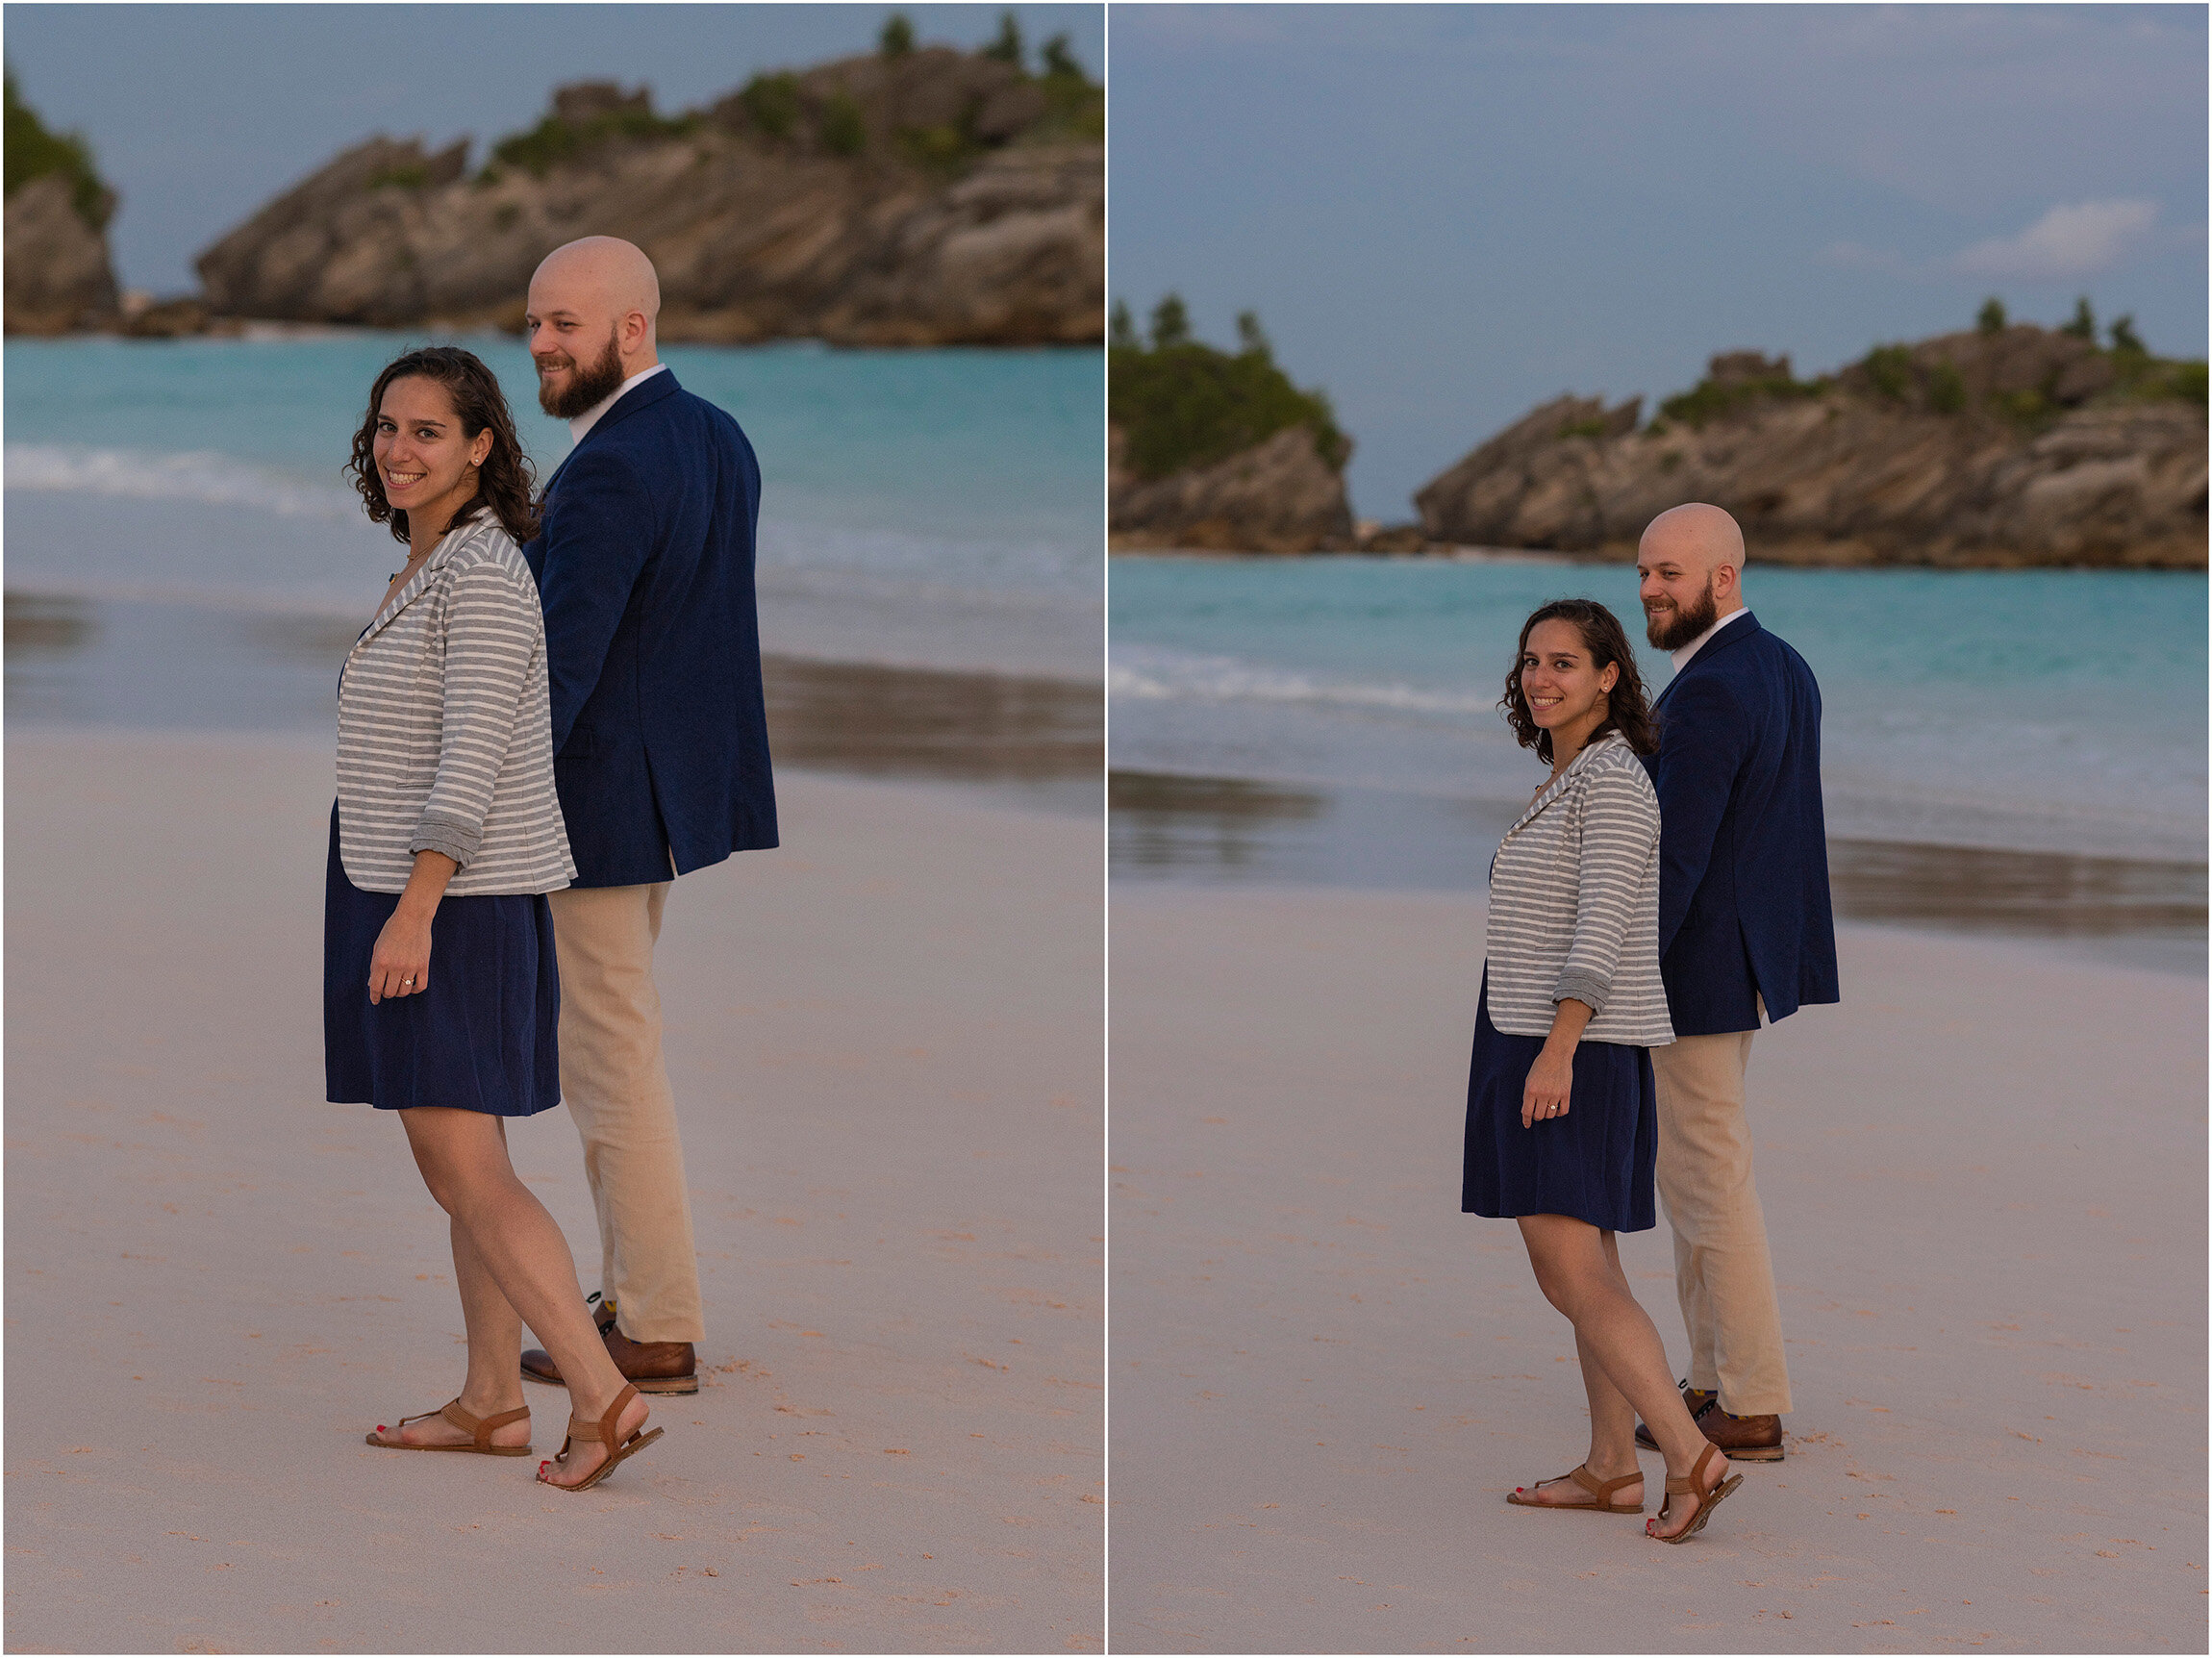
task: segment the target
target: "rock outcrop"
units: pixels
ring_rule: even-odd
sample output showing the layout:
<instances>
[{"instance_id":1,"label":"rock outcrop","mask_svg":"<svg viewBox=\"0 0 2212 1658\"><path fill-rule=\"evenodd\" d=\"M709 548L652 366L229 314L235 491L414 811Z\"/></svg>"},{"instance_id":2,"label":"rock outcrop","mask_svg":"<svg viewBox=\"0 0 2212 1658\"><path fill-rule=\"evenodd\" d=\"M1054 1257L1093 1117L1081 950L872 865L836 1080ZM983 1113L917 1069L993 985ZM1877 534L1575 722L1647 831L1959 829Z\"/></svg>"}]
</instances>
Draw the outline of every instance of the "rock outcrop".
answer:
<instances>
[{"instance_id":1,"label":"rock outcrop","mask_svg":"<svg viewBox=\"0 0 2212 1658\"><path fill-rule=\"evenodd\" d=\"M418 142L375 138L340 155L208 248L197 264L214 313L261 319L383 325L518 326L529 275L550 248L587 233L631 239L654 258L663 289L662 339L736 343L803 336L849 345L1096 343L1104 335L1103 148L1064 116L1069 90L1095 96L1077 77L1033 78L996 59L934 49L852 59L796 75L762 77L701 113L656 117L645 95L600 83L562 88L540 127L498 145L490 164L470 177L465 143L433 154Z\"/></svg>"},{"instance_id":2,"label":"rock outcrop","mask_svg":"<svg viewBox=\"0 0 2212 1658\"><path fill-rule=\"evenodd\" d=\"M36 111L21 98L12 70L4 77L6 196L4 211L4 281L0 281L0 326L9 334L51 335L102 326L118 312L119 296L105 232L117 199L97 173L90 149L82 136L50 132Z\"/></svg>"},{"instance_id":3,"label":"rock outcrop","mask_svg":"<svg viewBox=\"0 0 2212 1658\"><path fill-rule=\"evenodd\" d=\"M1433 542L1627 556L1655 514L1688 499L1715 502L1739 517L1755 558L1800 564L2051 565L2204 568L2207 561L2207 428L2201 365L2175 365L2027 324L1885 348L1820 382L1794 382L1787 360L1735 352L1713 359L1707 380L1643 427L1640 404L1564 396L1532 412L1432 481L1416 495L1423 532Z\"/></svg>"},{"instance_id":4,"label":"rock outcrop","mask_svg":"<svg viewBox=\"0 0 2212 1658\"><path fill-rule=\"evenodd\" d=\"M1147 482L1126 465L1122 433L1110 432L1109 504L1110 544L1119 550L1178 549L1271 553L1304 553L1350 545L1354 527L1341 468L1324 458L1312 427L1301 424L1282 429L1254 446L1211 465L1187 468Z\"/></svg>"},{"instance_id":5,"label":"rock outcrop","mask_svg":"<svg viewBox=\"0 0 2212 1658\"><path fill-rule=\"evenodd\" d=\"M70 182L57 173L26 183L6 200L4 211L4 295L0 307L7 334L53 335L99 327L113 321L120 299L105 233L89 224L76 208Z\"/></svg>"}]
</instances>

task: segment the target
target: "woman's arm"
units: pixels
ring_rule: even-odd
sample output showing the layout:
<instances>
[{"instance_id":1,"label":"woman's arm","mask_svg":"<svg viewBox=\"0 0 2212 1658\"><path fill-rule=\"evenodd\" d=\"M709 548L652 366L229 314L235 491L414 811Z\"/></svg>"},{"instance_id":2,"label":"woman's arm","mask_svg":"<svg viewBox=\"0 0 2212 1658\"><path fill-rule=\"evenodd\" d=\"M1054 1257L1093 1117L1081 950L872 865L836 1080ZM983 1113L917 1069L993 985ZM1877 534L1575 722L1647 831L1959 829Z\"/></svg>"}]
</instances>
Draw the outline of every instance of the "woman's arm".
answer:
<instances>
[{"instance_id":1,"label":"woman's arm","mask_svg":"<svg viewBox=\"0 0 2212 1658\"><path fill-rule=\"evenodd\" d=\"M1599 1014L1608 1001L1624 940L1660 834L1659 814L1642 771L1623 768L1600 771L1590 779L1580 804L1576 921L1569 950L1552 992L1554 1003L1572 996Z\"/></svg>"},{"instance_id":2,"label":"woman's arm","mask_svg":"<svg viewBox=\"0 0 2212 1658\"><path fill-rule=\"evenodd\" d=\"M464 868L476 856L495 785L518 716L523 689L541 628L535 596L501 566L485 562L456 576L447 604L440 759L437 773L408 849L412 852L436 851Z\"/></svg>"},{"instance_id":3,"label":"woman's arm","mask_svg":"<svg viewBox=\"0 0 2212 1658\"><path fill-rule=\"evenodd\" d=\"M1624 770L1597 772L1587 785L1580 807L1577 873L1577 910L1574 933L1552 995L1556 1011L1551 1031L1524 1084L1523 1123L1567 1114L1569 1108L1574 1049L1609 996L1630 917L1659 833L1659 818L1640 773Z\"/></svg>"},{"instance_id":4,"label":"woman's arm","mask_svg":"<svg viewBox=\"0 0 2212 1658\"><path fill-rule=\"evenodd\" d=\"M451 857L426 849L416 854L413 870L393 913L380 932L373 950L368 988L372 1006L385 998L418 993L427 987L433 917L447 886L459 867Z\"/></svg>"},{"instance_id":5,"label":"woman's arm","mask_svg":"<svg viewBox=\"0 0 2212 1658\"><path fill-rule=\"evenodd\" d=\"M1573 1052L1595 1011L1587 1004L1572 997L1557 1001L1552 1028L1524 1084L1522 1118L1524 1129L1535 1120L1567 1115L1571 1087Z\"/></svg>"}]
</instances>

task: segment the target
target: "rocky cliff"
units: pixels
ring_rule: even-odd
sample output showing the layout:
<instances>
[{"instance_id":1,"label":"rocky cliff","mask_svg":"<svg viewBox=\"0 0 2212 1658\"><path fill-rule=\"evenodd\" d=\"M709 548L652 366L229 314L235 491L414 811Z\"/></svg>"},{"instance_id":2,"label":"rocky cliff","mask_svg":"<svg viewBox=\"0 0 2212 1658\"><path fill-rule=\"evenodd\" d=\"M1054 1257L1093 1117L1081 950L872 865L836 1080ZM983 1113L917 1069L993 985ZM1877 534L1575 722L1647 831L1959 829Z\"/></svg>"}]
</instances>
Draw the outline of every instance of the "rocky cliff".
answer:
<instances>
[{"instance_id":1,"label":"rocky cliff","mask_svg":"<svg viewBox=\"0 0 2212 1658\"><path fill-rule=\"evenodd\" d=\"M2203 366L2151 358L2124 327L2110 351L2074 333L2016 324L1882 348L1832 376L1798 383L1787 361L1740 352L1714 358L1707 378L1643 425L1640 399L1618 405L1568 395L1541 407L1471 452L1416 494L1422 531L1432 543L1536 548L1626 557L1652 515L1685 500L1712 501L1739 516L1755 558L1799 564L2074 565L2203 568L2207 562L2207 435Z\"/></svg>"},{"instance_id":2,"label":"rocky cliff","mask_svg":"<svg viewBox=\"0 0 2212 1658\"><path fill-rule=\"evenodd\" d=\"M56 334L105 325L118 311L118 294L105 232L116 200L95 172L89 151L80 138L49 133L34 111L20 100L12 74L5 81L4 279L0 285L0 324L8 334Z\"/></svg>"},{"instance_id":3,"label":"rocky cliff","mask_svg":"<svg viewBox=\"0 0 2212 1658\"><path fill-rule=\"evenodd\" d=\"M1239 350L1227 353L1195 339L1183 299L1170 291L1153 311L1148 339L1141 341L1125 306L1116 304L1107 357L1109 431L1109 541L1116 550L1188 549L1298 554L1351 544L1353 525L1342 472L1353 446L1338 428L1325 392L1297 388L1277 363L1255 313L1238 317Z\"/></svg>"},{"instance_id":4,"label":"rocky cliff","mask_svg":"<svg viewBox=\"0 0 2212 1658\"><path fill-rule=\"evenodd\" d=\"M471 174L465 142L433 154L418 142L374 138L340 155L211 246L196 262L211 311L236 317L384 325L518 326L529 275L549 248L587 233L626 237L655 259L663 289L662 339L727 343L809 336L849 345L1095 343L1103 335L1103 152L1099 94L1067 63L1039 77L995 57L931 48L850 59L802 73L762 76L705 110L660 117L645 94L596 84L563 88L540 125L495 145L489 164Z\"/></svg>"},{"instance_id":5,"label":"rocky cliff","mask_svg":"<svg viewBox=\"0 0 2212 1658\"><path fill-rule=\"evenodd\" d=\"M1129 466L1127 435L1119 428L1110 428L1109 542L1116 550L1176 549L1274 553L1303 553L1350 545L1353 525L1340 465L1324 458L1313 428L1299 425L1282 429L1254 446L1209 465L1183 468L1152 481L1141 477Z\"/></svg>"}]
</instances>

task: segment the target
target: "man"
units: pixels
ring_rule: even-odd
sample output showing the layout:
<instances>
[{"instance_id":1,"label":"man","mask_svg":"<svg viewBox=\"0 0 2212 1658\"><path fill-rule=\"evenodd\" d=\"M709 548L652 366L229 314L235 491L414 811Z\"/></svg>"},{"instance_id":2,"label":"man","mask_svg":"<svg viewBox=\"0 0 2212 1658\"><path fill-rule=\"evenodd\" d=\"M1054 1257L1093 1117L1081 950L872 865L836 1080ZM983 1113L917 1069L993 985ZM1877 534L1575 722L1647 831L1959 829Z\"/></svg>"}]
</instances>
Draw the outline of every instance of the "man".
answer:
<instances>
[{"instance_id":1,"label":"man","mask_svg":"<svg viewBox=\"0 0 2212 1658\"><path fill-rule=\"evenodd\" d=\"M1637 564L1650 643L1672 653L1675 675L1657 702L1662 746L1647 762L1661 806L1659 949L1676 1042L1652 1050L1660 1125L1656 1180L1674 1239L1677 1293L1692 1349L1685 1399L1707 1438L1735 1460L1780 1461L1784 1455L1780 1419L1792 1407L1771 1259L1752 1170L1744 1082L1755 1029L1807 1005L1839 1000L1820 779L1818 686L1805 661L1743 607L1743 534L1729 514L1707 504L1685 504L1659 515L1643 535Z\"/></svg>"},{"instance_id":2,"label":"man","mask_svg":"<svg viewBox=\"0 0 2212 1658\"><path fill-rule=\"evenodd\" d=\"M579 1130L603 1245L601 1333L619 1370L644 1393L694 1393L703 1311L679 1135L661 1048L661 1012L651 961L672 878L778 841L762 691L754 585L759 470L750 444L731 415L684 390L657 357L658 275L641 250L616 238L589 237L553 251L530 282L526 328L544 411L568 421L575 447L547 483L541 532L523 551L539 582L545 617L556 784L579 874L574 886L551 894L562 995L559 1034L563 1093ZM522 1355L525 1375L559 1382L551 1357L536 1348Z\"/></svg>"}]
</instances>

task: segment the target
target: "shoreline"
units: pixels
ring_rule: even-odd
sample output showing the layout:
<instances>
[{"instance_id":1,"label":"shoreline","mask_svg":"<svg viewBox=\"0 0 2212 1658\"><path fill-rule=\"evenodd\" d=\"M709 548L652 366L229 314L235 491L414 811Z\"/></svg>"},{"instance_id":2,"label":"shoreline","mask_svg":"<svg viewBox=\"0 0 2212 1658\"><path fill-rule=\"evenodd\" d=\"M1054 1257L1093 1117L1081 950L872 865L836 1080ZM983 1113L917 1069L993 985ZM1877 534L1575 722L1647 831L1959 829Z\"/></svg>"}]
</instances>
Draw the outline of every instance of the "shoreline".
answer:
<instances>
[{"instance_id":1,"label":"shoreline","mask_svg":"<svg viewBox=\"0 0 2212 1658\"><path fill-rule=\"evenodd\" d=\"M1109 866L1116 890L1417 892L1481 896L1490 852L1517 815L1511 804L1366 790L1118 769L1109 772ZM2199 978L2207 975L2207 865L2196 862L1903 841L1830 838L1830 888L1838 919L1940 936L2011 938Z\"/></svg>"},{"instance_id":2,"label":"shoreline","mask_svg":"<svg viewBox=\"0 0 2212 1658\"><path fill-rule=\"evenodd\" d=\"M1322 548L1303 553L1127 545L1118 537L1109 537L1108 556L1231 563L1295 563L1333 559L1377 562L1621 566L1634 562L1635 548L1623 545L1582 550L1519 549L1439 543L1427 549L1397 546ZM1798 542L1761 546L1751 557L1753 564L1787 568L1890 570L2077 570L2099 573L2212 573L2212 550L2205 557L2187 560L2148 559L2077 562L2012 556L2003 552L1917 560L1873 558L1848 542L1832 543Z\"/></svg>"},{"instance_id":3,"label":"shoreline","mask_svg":"<svg viewBox=\"0 0 2212 1658\"><path fill-rule=\"evenodd\" d=\"M358 633L358 621L313 609L70 598L11 589L6 601L6 685L13 733L98 731L192 736L235 731L291 732L320 742L334 739L337 672ZM763 657L771 753L778 769L949 787L1065 816L1099 812L1104 767L1104 690L1100 681L862 663L770 653Z\"/></svg>"}]
</instances>

